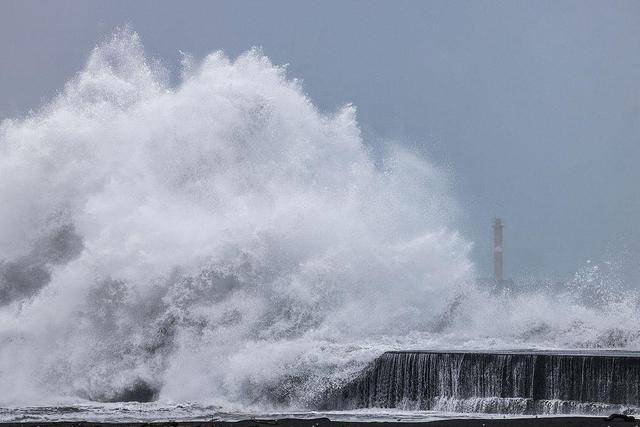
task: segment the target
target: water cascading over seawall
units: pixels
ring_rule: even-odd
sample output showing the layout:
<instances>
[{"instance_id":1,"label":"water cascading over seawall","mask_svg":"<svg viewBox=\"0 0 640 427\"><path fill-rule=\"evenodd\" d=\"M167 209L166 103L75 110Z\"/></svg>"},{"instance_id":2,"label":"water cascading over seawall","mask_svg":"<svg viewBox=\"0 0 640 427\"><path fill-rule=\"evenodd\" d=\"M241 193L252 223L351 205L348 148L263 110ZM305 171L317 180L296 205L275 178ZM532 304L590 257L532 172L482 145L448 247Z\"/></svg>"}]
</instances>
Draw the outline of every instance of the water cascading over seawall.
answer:
<instances>
[{"instance_id":1,"label":"water cascading over seawall","mask_svg":"<svg viewBox=\"0 0 640 427\"><path fill-rule=\"evenodd\" d=\"M483 412L533 414L541 413L604 413L637 408L640 404L640 352L602 351L565 351L506 351L502 352L462 351L402 351L385 353L374 361L357 377L329 398L327 404L331 409L350 409L372 407L444 410L462 412Z\"/></svg>"}]
</instances>

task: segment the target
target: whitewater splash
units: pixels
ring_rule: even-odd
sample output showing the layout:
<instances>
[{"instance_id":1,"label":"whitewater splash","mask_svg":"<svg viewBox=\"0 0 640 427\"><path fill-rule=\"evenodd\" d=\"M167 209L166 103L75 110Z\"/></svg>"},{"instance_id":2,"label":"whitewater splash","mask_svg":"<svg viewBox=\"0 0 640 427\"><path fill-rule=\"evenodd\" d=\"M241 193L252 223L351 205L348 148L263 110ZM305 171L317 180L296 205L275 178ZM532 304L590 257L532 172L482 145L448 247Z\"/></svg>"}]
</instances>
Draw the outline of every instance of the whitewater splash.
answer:
<instances>
[{"instance_id":1,"label":"whitewater splash","mask_svg":"<svg viewBox=\"0 0 640 427\"><path fill-rule=\"evenodd\" d=\"M180 84L170 85L162 68L146 58L137 35L126 29L95 49L84 68L48 106L24 119L3 121L0 127L0 384L0 404L53 404L60 402L154 399L169 402L203 402L231 407L266 406L315 407L327 390L345 382L382 351L401 348L529 346L638 346L637 297L612 297L593 281L577 280L567 293L550 298L544 292L497 295L475 288L468 244L453 228L457 208L444 175L424 160L395 146L382 162L375 162L365 149L351 105L333 114L319 113L297 83L286 78L285 71L254 49L233 60L217 51L198 63L185 57Z\"/></svg>"}]
</instances>

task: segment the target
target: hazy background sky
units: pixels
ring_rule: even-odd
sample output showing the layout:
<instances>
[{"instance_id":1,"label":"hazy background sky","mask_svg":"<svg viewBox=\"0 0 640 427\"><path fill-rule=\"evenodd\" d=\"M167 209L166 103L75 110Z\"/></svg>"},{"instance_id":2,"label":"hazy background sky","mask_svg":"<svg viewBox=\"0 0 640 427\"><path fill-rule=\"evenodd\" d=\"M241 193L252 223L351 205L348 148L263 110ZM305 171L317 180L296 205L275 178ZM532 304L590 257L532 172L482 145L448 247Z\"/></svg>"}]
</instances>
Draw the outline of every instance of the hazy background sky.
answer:
<instances>
[{"instance_id":1,"label":"hazy background sky","mask_svg":"<svg viewBox=\"0 0 640 427\"><path fill-rule=\"evenodd\" d=\"M177 1L0 1L0 118L20 117L52 97L83 64L94 45L119 26L128 24L139 33L149 55L160 57L176 77L181 50L199 57L219 48L234 56L257 45L277 64L289 63L289 76L301 78L307 93L321 109L331 111L350 101L358 107L360 123L368 143L375 146L386 140L398 140L446 167L453 176L456 196L463 208L462 232L475 243L474 258L483 274L490 273L490 225L495 214L504 217L506 275L569 276L589 259L596 261L623 256L636 273L640 250L640 1L315 1L239 1L217 2Z\"/></svg>"}]
</instances>

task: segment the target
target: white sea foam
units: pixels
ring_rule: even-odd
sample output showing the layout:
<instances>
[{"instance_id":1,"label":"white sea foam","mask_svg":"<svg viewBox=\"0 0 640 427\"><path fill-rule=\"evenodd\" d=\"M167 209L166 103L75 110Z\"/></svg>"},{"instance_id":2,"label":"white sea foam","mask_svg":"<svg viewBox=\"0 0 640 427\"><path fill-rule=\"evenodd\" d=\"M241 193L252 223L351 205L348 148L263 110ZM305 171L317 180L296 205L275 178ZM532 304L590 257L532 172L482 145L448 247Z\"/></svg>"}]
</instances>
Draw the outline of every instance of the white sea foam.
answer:
<instances>
[{"instance_id":1,"label":"white sea foam","mask_svg":"<svg viewBox=\"0 0 640 427\"><path fill-rule=\"evenodd\" d=\"M0 404L41 404L122 398L142 384L161 401L195 401L227 405L313 407L327 387L345 380L385 349L445 346L638 346L636 297L611 298L599 305L585 302L585 295L594 295L592 281L577 280L572 292L551 298L544 292L496 295L473 286L474 270L468 256L470 245L454 229L457 208L444 175L423 159L394 146L380 163L374 162L363 144L352 105L328 115L317 110L298 84L255 49L233 60L216 51L198 63L186 60L181 82L170 86L162 69L146 58L136 33L124 29L94 50L86 66L51 103L25 119L5 120L0 126L0 304Z\"/></svg>"}]
</instances>

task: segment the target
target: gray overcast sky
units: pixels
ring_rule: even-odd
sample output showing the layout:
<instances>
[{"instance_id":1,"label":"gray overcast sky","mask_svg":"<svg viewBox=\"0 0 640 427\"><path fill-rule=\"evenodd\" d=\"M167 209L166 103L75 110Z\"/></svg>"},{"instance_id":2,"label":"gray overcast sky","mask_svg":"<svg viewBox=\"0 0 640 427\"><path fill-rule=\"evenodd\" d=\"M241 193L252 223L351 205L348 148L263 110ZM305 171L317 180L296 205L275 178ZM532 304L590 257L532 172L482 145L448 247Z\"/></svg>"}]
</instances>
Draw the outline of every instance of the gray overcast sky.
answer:
<instances>
[{"instance_id":1,"label":"gray overcast sky","mask_svg":"<svg viewBox=\"0 0 640 427\"><path fill-rule=\"evenodd\" d=\"M305 89L319 108L330 111L350 101L358 107L360 124L369 142L396 138L449 168L455 180L456 197L464 208L463 233L476 243L474 259L485 274L490 268L490 223L495 214L505 217L507 275L569 275L589 259L599 260L622 251L640 254L640 1L542 1L324 1L320 2L250 1L208 2L184 1L0 1L0 118L20 116L51 98L83 64L94 45L117 26L128 24L141 35L148 54L160 57L175 74L181 50L199 56L221 48L234 57L252 46L260 46L275 63L290 63L289 75L303 79Z\"/></svg>"}]
</instances>

